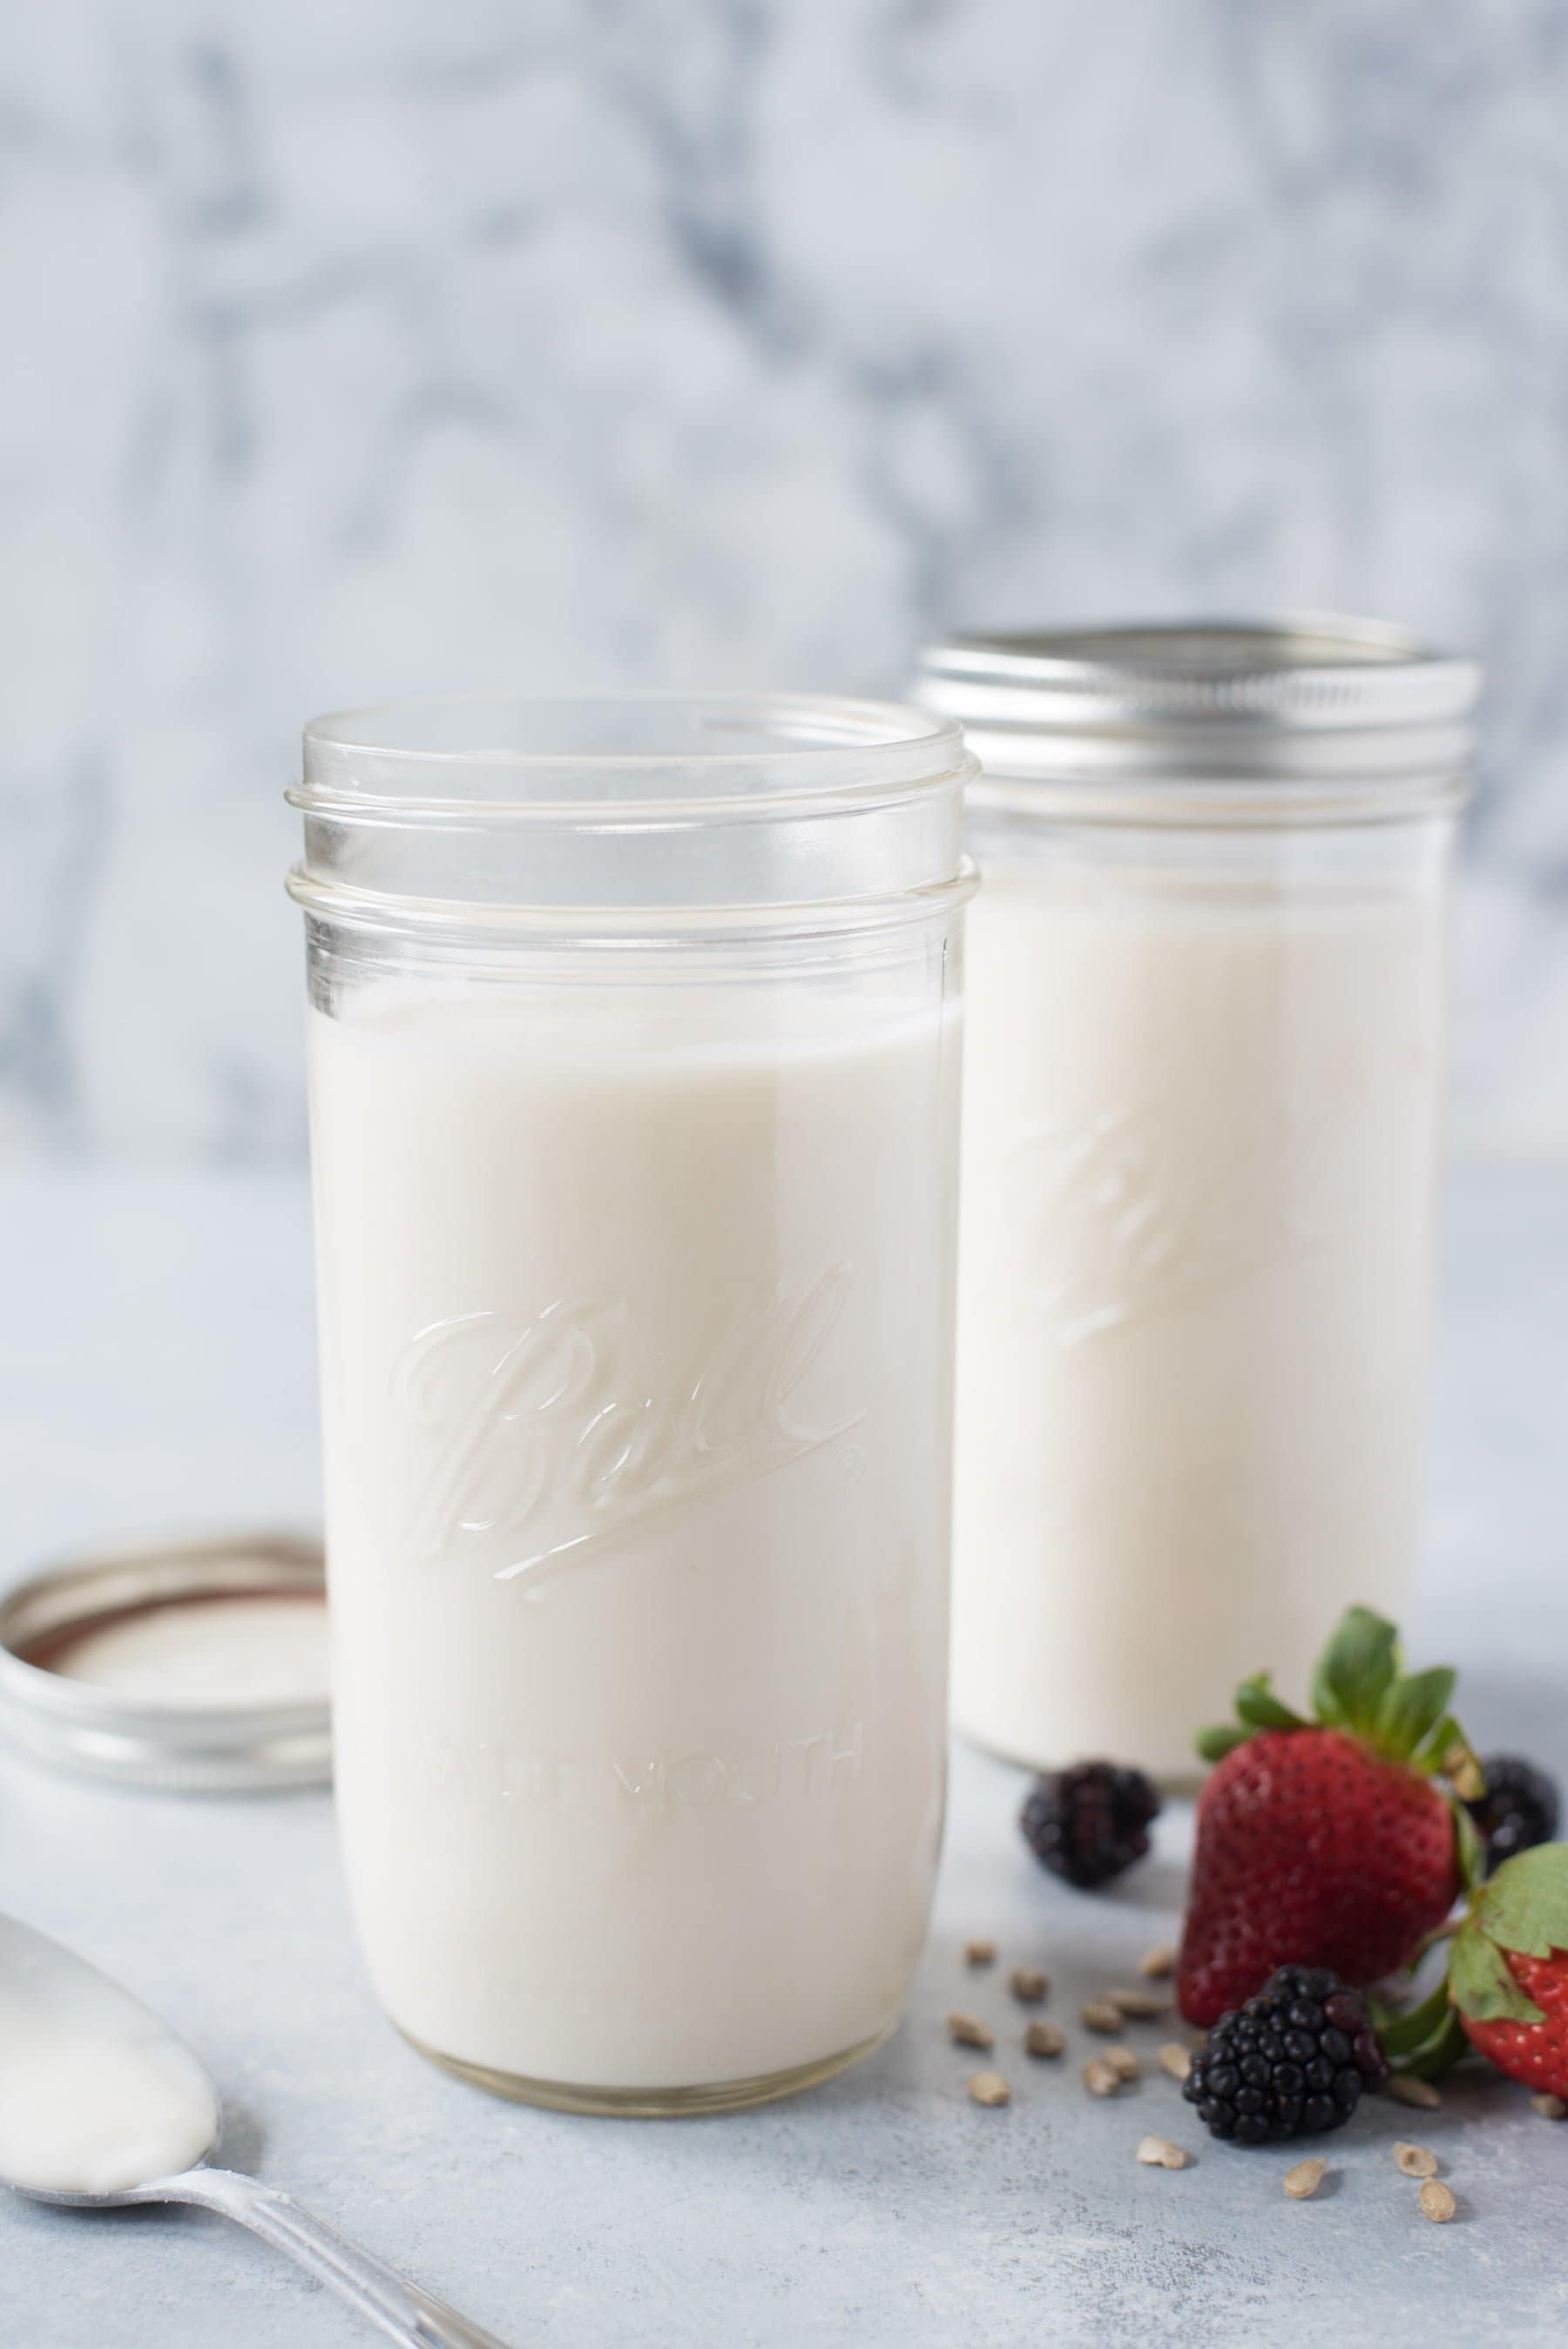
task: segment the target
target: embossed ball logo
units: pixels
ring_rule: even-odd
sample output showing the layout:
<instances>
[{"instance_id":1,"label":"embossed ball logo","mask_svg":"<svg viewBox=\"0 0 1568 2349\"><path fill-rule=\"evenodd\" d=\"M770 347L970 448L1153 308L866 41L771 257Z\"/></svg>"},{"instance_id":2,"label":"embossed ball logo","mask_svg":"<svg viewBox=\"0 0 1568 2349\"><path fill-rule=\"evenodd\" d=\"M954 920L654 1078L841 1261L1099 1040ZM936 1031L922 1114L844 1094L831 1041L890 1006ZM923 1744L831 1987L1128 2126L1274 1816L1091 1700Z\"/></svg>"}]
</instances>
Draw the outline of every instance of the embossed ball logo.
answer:
<instances>
[{"instance_id":1,"label":"embossed ball logo","mask_svg":"<svg viewBox=\"0 0 1568 2349\"><path fill-rule=\"evenodd\" d=\"M650 1342L627 1303L589 1305L559 1299L521 1322L491 1311L474 1311L431 1323L414 1337L394 1372L394 1395L409 1425L409 1547L429 1560L470 1552L485 1557L494 1578L536 1588L710 1495L770 1474L846 1437L865 1414L816 1416L809 1387L843 1313L852 1272L847 1262L833 1265L800 1290L729 1290L716 1300L701 1341L678 1361Z\"/></svg>"}]
</instances>

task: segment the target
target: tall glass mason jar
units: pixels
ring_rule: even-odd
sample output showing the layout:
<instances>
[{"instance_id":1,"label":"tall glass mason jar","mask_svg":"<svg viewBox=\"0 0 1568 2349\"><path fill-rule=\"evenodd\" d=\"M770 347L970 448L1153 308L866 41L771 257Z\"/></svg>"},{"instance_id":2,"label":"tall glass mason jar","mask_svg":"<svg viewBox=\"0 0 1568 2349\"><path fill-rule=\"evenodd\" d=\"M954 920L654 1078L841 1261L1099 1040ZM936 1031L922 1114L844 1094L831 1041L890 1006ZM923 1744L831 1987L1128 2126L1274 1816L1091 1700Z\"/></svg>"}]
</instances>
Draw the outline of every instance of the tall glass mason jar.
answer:
<instances>
[{"instance_id":1,"label":"tall glass mason jar","mask_svg":"<svg viewBox=\"0 0 1568 2349\"><path fill-rule=\"evenodd\" d=\"M971 794L970 840L984 882L970 919L954 1520L956 1722L986 1746L1039 1766L1104 1753L1177 1782L1194 1773L1193 1730L1227 1713L1236 1681L1266 1666L1298 1685L1328 1626L1349 1601L1398 1614L1418 1541L1444 1009L1445 913L1450 851L1470 770L1478 669L1380 626L1326 617L1274 626L1154 626L953 640L925 656L919 698L963 722L985 772Z\"/></svg>"},{"instance_id":2,"label":"tall glass mason jar","mask_svg":"<svg viewBox=\"0 0 1568 2349\"><path fill-rule=\"evenodd\" d=\"M354 1909L378 1993L402 2032L447 2067L500 2093L567 2108L629 2113L725 2109L810 2085L870 2051L897 2020L926 1928L944 1799L956 1133L965 753L953 724L897 707L805 698L658 698L597 703L449 698L325 718L305 732L303 860L290 882L308 925L309 1034L340 1832Z\"/></svg>"}]
</instances>

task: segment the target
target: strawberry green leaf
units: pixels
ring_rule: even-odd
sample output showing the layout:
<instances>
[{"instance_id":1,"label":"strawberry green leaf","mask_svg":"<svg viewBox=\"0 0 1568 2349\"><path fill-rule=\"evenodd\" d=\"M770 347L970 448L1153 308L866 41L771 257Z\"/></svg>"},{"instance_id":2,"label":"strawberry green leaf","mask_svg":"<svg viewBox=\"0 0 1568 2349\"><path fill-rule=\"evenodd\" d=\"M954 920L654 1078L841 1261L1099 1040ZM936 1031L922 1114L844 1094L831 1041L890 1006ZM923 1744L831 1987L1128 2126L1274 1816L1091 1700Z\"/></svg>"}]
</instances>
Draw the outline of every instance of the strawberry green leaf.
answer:
<instances>
[{"instance_id":1,"label":"strawberry green leaf","mask_svg":"<svg viewBox=\"0 0 1568 2349\"><path fill-rule=\"evenodd\" d=\"M1451 1668L1437 1667L1394 1681L1384 1693L1377 1709L1376 1733L1378 1750L1393 1758L1412 1755L1447 1714L1457 1676Z\"/></svg>"},{"instance_id":2,"label":"strawberry green leaf","mask_svg":"<svg viewBox=\"0 0 1568 2349\"><path fill-rule=\"evenodd\" d=\"M1443 1979L1425 2000L1407 2013L1396 2014L1379 2004L1373 2009L1378 2039L1390 2062L1397 2064L1418 2050L1439 2031L1451 2012L1447 1978Z\"/></svg>"},{"instance_id":3,"label":"strawberry green leaf","mask_svg":"<svg viewBox=\"0 0 1568 2349\"><path fill-rule=\"evenodd\" d=\"M1456 1793L1465 1803L1478 1798L1486 1791L1483 1771L1468 1737L1453 1715L1445 1715L1429 1735L1419 1753L1413 1757L1415 1767L1446 1775Z\"/></svg>"},{"instance_id":4,"label":"strawberry green leaf","mask_svg":"<svg viewBox=\"0 0 1568 2349\"><path fill-rule=\"evenodd\" d=\"M1537 1845L1505 1862L1475 1899L1473 1913L1479 1924L1501 1948L1544 1958L1556 1950L1568 1950L1568 1843Z\"/></svg>"},{"instance_id":5,"label":"strawberry green leaf","mask_svg":"<svg viewBox=\"0 0 1568 2349\"><path fill-rule=\"evenodd\" d=\"M1304 1717L1284 1703L1273 1692L1270 1673L1263 1672L1238 1686L1235 1698L1236 1711L1242 1723L1253 1729L1299 1729L1308 1725Z\"/></svg>"},{"instance_id":6,"label":"strawberry green leaf","mask_svg":"<svg viewBox=\"0 0 1568 2349\"><path fill-rule=\"evenodd\" d=\"M1194 1738L1195 1750L1202 1759L1212 1763L1223 1760L1229 1753L1246 1741L1249 1733L1245 1728L1232 1724L1220 1724L1199 1732Z\"/></svg>"},{"instance_id":7,"label":"strawberry green leaf","mask_svg":"<svg viewBox=\"0 0 1568 2349\"><path fill-rule=\"evenodd\" d=\"M1384 1697L1395 1679L1398 1667L1398 1639L1395 1626L1365 1607L1354 1606L1346 1609L1317 1666L1314 1685L1314 1702L1319 1717L1326 1723L1357 1729L1372 1727Z\"/></svg>"},{"instance_id":8,"label":"strawberry green leaf","mask_svg":"<svg viewBox=\"0 0 1568 2349\"><path fill-rule=\"evenodd\" d=\"M1543 2021L1542 2010L1531 2001L1516 1982L1501 1950L1472 1919L1455 1939L1449 1962L1449 1982L1451 1999L1462 2013L1481 2021L1509 2020L1525 2023Z\"/></svg>"},{"instance_id":9,"label":"strawberry green leaf","mask_svg":"<svg viewBox=\"0 0 1568 2349\"><path fill-rule=\"evenodd\" d=\"M1463 1801L1452 1801L1449 1806L1455 1828L1456 1857L1462 1892L1472 1892L1485 1880L1487 1867L1486 1848L1474 1818Z\"/></svg>"},{"instance_id":10,"label":"strawberry green leaf","mask_svg":"<svg viewBox=\"0 0 1568 2349\"><path fill-rule=\"evenodd\" d=\"M1450 2005L1443 2021L1430 2037L1397 2067L1398 2071L1429 2080L1440 2078L1470 2052L1470 2043L1456 2013Z\"/></svg>"}]
</instances>

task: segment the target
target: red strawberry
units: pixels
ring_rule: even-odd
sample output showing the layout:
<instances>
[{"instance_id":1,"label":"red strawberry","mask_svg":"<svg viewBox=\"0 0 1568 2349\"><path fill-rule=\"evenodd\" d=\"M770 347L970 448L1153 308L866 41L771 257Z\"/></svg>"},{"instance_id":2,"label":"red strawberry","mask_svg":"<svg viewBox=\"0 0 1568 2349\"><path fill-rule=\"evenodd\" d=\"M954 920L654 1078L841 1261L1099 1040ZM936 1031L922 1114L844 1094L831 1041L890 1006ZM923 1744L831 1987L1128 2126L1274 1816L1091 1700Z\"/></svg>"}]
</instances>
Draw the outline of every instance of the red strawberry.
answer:
<instances>
[{"instance_id":1,"label":"red strawberry","mask_svg":"<svg viewBox=\"0 0 1568 2349\"><path fill-rule=\"evenodd\" d=\"M1265 1673L1237 1690L1239 1726L1203 1733L1198 1751L1219 1763L1202 1789L1178 1982L1180 2010L1190 2023L1206 2026L1258 1992L1278 1966L1329 1968L1348 1984L1366 1988L1410 1961L1423 1938L1446 1919L1461 1888L1461 1852L1473 1845L1473 1831L1458 1824L1453 1796L1434 1775L1451 1768L1472 1792L1479 1787L1469 1747L1448 1709L1455 1677L1446 1667L1402 1678L1394 1627L1363 1608L1347 1610L1319 1665L1314 1687L1315 1721L1293 1713L1273 1694Z\"/></svg>"},{"instance_id":2,"label":"red strawberry","mask_svg":"<svg viewBox=\"0 0 1568 2349\"><path fill-rule=\"evenodd\" d=\"M1469 1916L1455 1938L1450 1956L1449 1991L1461 2026L1473 2045L1509 2075L1537 2090L1568 2097L1568 1843L1537 1846L1505 1863L1472 1898Z\"/></svg>"}]
</instances>

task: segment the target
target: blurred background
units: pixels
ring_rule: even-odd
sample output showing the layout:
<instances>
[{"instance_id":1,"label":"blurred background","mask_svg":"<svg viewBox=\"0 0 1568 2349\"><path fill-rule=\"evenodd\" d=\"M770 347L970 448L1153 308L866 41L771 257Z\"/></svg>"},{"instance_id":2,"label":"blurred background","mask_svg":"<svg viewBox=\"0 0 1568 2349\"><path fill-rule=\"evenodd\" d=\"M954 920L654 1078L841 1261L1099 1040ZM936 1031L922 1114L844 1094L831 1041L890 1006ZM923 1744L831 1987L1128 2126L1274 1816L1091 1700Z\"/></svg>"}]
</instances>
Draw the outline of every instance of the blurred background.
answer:
<instances>
[{"instance_id":1,"label":"blurred background","mask_svg":"<svg viewBox=\"0 0 1568 2349\"><path fill-rule=\"evenodd\" d=\"M8 14L0 60L0 1144L8 1157L287 1165L304 1159L297 919L281 893L299 725L319 709L428 689L736 684L900 690L919 639L948 626L1332 606L1408 622L1484 658L1492 683L1464 911L1454 1143L1470 1154L1568 1155L1568 13L1552 0L52 0Z\"/></svg>"}]
</instances>

